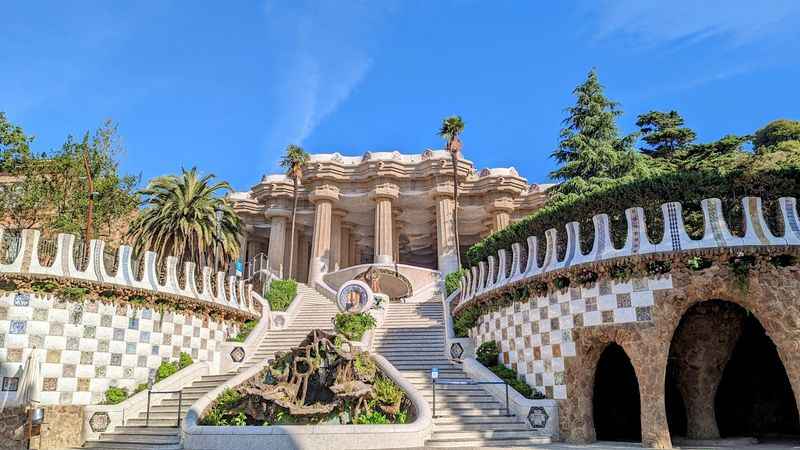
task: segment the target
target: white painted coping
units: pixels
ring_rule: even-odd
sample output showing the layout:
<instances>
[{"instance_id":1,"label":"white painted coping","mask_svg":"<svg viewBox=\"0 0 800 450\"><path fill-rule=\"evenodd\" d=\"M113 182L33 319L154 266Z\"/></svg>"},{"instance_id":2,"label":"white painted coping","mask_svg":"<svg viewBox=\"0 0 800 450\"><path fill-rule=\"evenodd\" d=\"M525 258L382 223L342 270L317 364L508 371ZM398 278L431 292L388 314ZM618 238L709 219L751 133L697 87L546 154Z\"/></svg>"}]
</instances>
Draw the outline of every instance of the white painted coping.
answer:
<instances>
[{"instance_id":1,"label":"white painted coping","mask_svg":"<svg viewBox=\"0 0 800 450\"><path fill-rule=\"evenodd\" d=\"M145 411L147 406L147 389L131 396L121 403L114 405L90 405L85 407L82 435L84 441L92 439L97 439L102 432L94 432L89 423L92 416L97 412L106 412L111 422L105 432L113 432L116 427L123 426L126 420L138 417L139 413ZM152 386L151 390L155 392L180 390L202 377L209 374L211 368L207 362L196 362ZM158 394L151 397L153 404L169 396L169 394Z\"/></svg>"},{"instance_id":2,"label":"white painted coping","mask_svg":"<svg viewBox=\"0 0 800 450\"><path fill-rule=\"evenodd\" d=\"M508 390L509 396L509 409L517 416L524 419L535 435L549 437L555 442L559 437L559 408L557 400L538 400L528 399L509 386ZM463 358L463 370L473 381L492 381L496 382L503 381L474 358ZM548 417L545 427L535 429L527 419L532 408L542 408L546 413ZM480 385L504 406L505 402L505 385Z\"/></svg>"},{"instance_id":3,"label":"white painted coping","mask_svg":"<svg viewBox=\"0 0 800 450\"><path fill-rule=\"evenodd\" d=\"M389 447L399 448L414 447L422 447L433 431L432 411L422 395L386 360L381 355L371 354L383 373L400 386L406 393L417 413L413 423L398 425L292 425L235 427L229 426L199 426L198 422L202 414L225 389L235 387L261 372L266 363L259 364L225 382L193 404L182 424L182 442L184 450L213 450L288 449L307 448L337 450L378 449Z\"/></svg>"}]
</instances>

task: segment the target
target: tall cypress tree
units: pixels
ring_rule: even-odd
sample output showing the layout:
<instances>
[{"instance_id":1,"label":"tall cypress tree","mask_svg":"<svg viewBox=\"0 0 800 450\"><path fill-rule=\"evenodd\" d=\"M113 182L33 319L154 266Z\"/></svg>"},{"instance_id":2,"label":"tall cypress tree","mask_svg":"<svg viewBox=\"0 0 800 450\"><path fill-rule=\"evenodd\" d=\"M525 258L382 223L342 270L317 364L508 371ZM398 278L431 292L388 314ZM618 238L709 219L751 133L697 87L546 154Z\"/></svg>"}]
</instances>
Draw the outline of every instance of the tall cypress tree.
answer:
<instances>
[{"instance_id":1,"label":"tall cypress tree","mask_svg":"<svg viewBox=\"0 0 800 450\"><path fill-rule=\"evenodd\" d=\"M688 148L696 136L695 132L689 128L684 126L684 118L676 111L663 112L659 111L650 111L637 117L636 125L640 128L642 139L648 146L640 149L643 153L656 158L670 158L678 151Z\"/></svg>"},{"instance_id":2,"label":"tall cypress tree","mask_svg":"<svg viewBox=\"0 0 800 450\"><path fill-rule=\"evenodd\" d=\"M551 173L550 177L563 182L554 189L554 195L585 192L610 183L615 179L629 174L637 165L638 155L633 146L636 135L621 137L616 124L616 117L622 114L618 104L605 96L594 69L589 72L585 82L576 87L573 92L576 98L575 105L567 109L568 116L563 122L565 126L561 131L559 147L550 155L562 165Z\"/></svg>"}]
</instances>

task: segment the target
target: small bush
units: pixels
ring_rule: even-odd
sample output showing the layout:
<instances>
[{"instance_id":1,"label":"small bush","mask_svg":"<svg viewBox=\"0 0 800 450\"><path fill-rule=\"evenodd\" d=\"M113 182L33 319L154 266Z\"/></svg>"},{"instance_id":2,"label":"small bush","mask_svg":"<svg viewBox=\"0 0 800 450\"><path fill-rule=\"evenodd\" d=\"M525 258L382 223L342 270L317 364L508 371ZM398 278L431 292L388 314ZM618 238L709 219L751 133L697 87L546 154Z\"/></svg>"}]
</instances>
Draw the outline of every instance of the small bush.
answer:
<instances>
[{"instance_id":1,"label":"small bush","mask_svg":"<svg viewBox=\"0 0 800 450\"><path fill-rule=\"evenodd\" d=\"M635 266L629 263L623 263L614 264L609 271L610 277L614 280L623 282L629 280L636 272Z\"/></svg>"},{"instance_id":2,"label":"small bush","mask_svg":"<svg viewBox=\"0 0 800 450\"><path fill-rule=\"evenodd\" d=\"M381 404L389 406L395 405L399 405L403 399L405 394L392 380L384 376L380 376L375 379L374 387L376 398Z\"/></svg>"},{"instance_id":3,"label":"small bush","mask_svg":"<svg viewBox=\"0 0 800 450\"><path fill-rule=\"evenodd\" d=\"M579 271L576 275L576 281L584 286L592 285L596 282L598 278L598 274L591 270L586 269Z\"/></svg>"},{"instance_id":4,"label":"small bush","mask_svg":"<svg viewBox=\"0 0 800 450\"><path fill-rule=\"evenodd\" d=\"M457 270L459 271L452 272L445 277L445 282L446 294L448 297L455 291L460 287L460 280L465 273L466 273L466 269L462 269Z\"/></svg>"},{"instance_id":5,"label":"small bush","mask_svg":"<svg viewBox=\"0 0 800 450\"><path fill-rule=\"evenodd\" d=\"M370 356L365 351L357 354L354 360L354 366L356 373L362 380L369 381L373 380L377 372L377 366Z\"/></svg>"},{"instance_id":6,"label":"small bush","mask_svg":"<svg viewBox=\"0 0 800 450\"><path fill-rule=\"evenodd\" d=\"M17 290L17 286L14 282L10 281L3 281L1 282L0 283L0 291L10 292L13 291Z\"/></svg>"},{"instance_id":7,"label":"small bush","mask_svg":"<svg viewBox=\"0 0 800 450\"><path fill-rule=\"evenodd\" d=\"M89 291L87 288L75 287L65 287L59 290L59 295L64 299L77 302L81 301L85 298Z\"/></svg>"},{"instance_id":8,"label":"small bush","mask_svg":"<svg viewBox=\"0 0 800 450\"><path fill-rule=\"evenodd\" d=\"M134 394L136 394L143 391L148 389L148 383L142 383L138 385L137 385L133 393Z\"/></svg>"},{"instance_id":9,"label":"small bush","mask_svg":"<svg viewBox=\"0 0 800 450\"><path fill-rule=\"evenodd\" d=\"M543 398L543 396L537 391L532 388L524 381L519 379L515 371L502 365L497 365L489 368L493 373L506 382L514 389L526 398Z\"/></svg>"},{"instance_id":10,"label":"small bush","mask_svg":"<svg viewBox=\"0 0 800 450\"><path fill-rule=\"evenodd\" d=\"M564 276L561 276L554 278L553 283L557 290L563 290L569 287L570 285L570 280L568 277Z\"/></svg>"},{"instance_id":11,"label":"small bush","mask_svg":"<svg viewBox=\"0 0 800 450\"><path fill-rule=\"evenodd\" d=\"M273 280L267 293L267 300L272 311L286 311L296 295L297 291L297 285L296 281L290 279L288 280Z\"/></svg>"},{"instance_id":12,"label":"small bush","mask_svg":"<svg viewBox=\"0 0 800 450\"><path fill-rule=\"evenodd\" d=\"M776 267L785 267L792 266L797 264L797 259L795 256L787 254L782 254L780 255L775 255L770 258L770 263Z\"/></svg>"},{"instance_id":13,"label":"small bush","mask_svg":"<svg viewBox=\"0 0 800 450\"><path fill-rule=\"evenodd\" d=\"M686 266L691 270L698 271L711 267L712 263L712 260L698 256L693 256L688 258L686 262Z\"/></svg>"},{"instance_id":14,"label":"small bush","mask_svg":"<svg viewBox=\"0 0 800 450\"><path fill-rule=\"evenodd\" d=\"M477 360L483 365L487 367L494 366L498 364L498 359L500 352L498 345L495 341L487 341L479 346L476 352Z\"/></svg>"},{"instance_id":15,"label":"small bush","mask_svg":"<svg viewBox=\"0 0 800 450\"><path fill-rule=\"evenodd\" d=\"M359 341L367 331L375 327L377 324L375 320L370 314L366 313L351 314L347 313L340 313L336 315L335 322L335 329L337 333L341 333L350 340L355 341Z\"/></svg>"},{"instance_id":16,"label":"small bush","mask_svg":"<svg viewBox=\"0 0 800 450\"><path fill-rule=\"evenodd\" d=\"M178 370L184 369L193 363L193 359L192 358L188 353L182 352L181 352L179 357L178 366Z\"/></svg>"},{"instance_id":17,"label":"small bush","mask_svg":"<svg viewBox=\"0 0 800 450\"><path fill-rule=\"evenodd\" d=\"M369 412L363 413L356 417L354 421L355 424L389 424L389 419L383 413L376 411L371 411Z\"/></svg>"},{"instance_id":18,"label":"small bush","mask_svg":"<svg viewBox=\"0 0 800 450\"><path fill-rule=\"evenodd\" d=\"M155 381L159 382L163 380L177 372L178 368L176 364L172 362L165 362L167 361L161 363L156 372L156 377Z\"/></svg>"},{"instance_id":19,"label":"small bush","mask_svg":"<svg viewBox=\"0 0 800 450\"><path fill-rule=\"evenodd\" d=\"M231 339L231 341L238 342L244 342L249 335L256 326L258 322L254 320L246 320L237 335Z\"/></svg>"},{"instance_id":20,"label":"small bush","mask_svg":"<svg viewBox=\"0 0 800 450\"><path fill-rule=\"evenodd\" d=\"M56 283L49 281L36 281L31 283L31 289L35 292L39 292L50 293L55 291L59 287Z\"/></svg>"},{"instance_id":21,"label":"small bush","mask_svg":"<svg viewBox=\"0 0 800 450\"><path fill-rule=\"evenodd\" d=\"M242 397L240 393L232 389L228 388L218 398L214 405L210 408L208 412L200 421L200 425L211 426L228 426L226 425L242 426L247 425L246 421L246 417L243 412L234 413L230 410L240 401Z\"/></svg>"},{"instance_id":22,"label":"small bush","mask_svg":"<svg viewBox=\"0 0 800 450\"><path fill-rule=\"evenodd\" d=\"M122 402L128 398L128 393L126 389L115 387L109 387L105 393L105 404L112 405L118 404Z\"/></svg>"},{"instance_id":23,"label":"small bush","mask_svg":"<svg viewBox=\"0 0 800 450\"><path fill-rule=\"evenodd\" d=\"M467 337L469 330L477 324L478 319L480 316L480 310L477 306L473 305L472 306L468 306L462 310L459 314L453 321L453 326L454 332L457 337Z\"/></svg>"},{"instance_id":24,"label":"small bush","mask_svg":"<svg viewBox=\"0 0 800 450\"><path fill-rule=\"evenodd\" d=\"M657 276L665 274L671 272L671 262L664 260L648 261L646 267L646 271L648 275L653 276Z\"/></svg>"}]
</instances>

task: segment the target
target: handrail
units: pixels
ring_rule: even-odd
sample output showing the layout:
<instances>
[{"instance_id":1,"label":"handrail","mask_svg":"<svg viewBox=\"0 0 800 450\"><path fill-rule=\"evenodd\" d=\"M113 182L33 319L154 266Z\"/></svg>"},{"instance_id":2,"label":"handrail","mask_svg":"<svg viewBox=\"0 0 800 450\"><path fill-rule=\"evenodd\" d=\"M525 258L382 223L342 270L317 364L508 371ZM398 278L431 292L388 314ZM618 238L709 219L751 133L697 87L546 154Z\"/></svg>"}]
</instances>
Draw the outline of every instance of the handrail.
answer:
<instances>
[{"instance_id":1,"label":"handrail","mask_svg":"<svg viewBox=\"0 0 800 450\"><path fill-rule=\"evenodd\" d=\"M455 380L439 380L435 378L433 380L433 390L432 413L433 418L436 418L436 384L447 385L498 385L502 384L505 385L505 401L506 417L513 416L510 414L509 401L509 384L505 381L479 381L469 380L465 381Z\"/></svg>"},{"instance_id":2,"label":"handrail","mask_svg":"<svg viewBox=\"0 0 800 450\"><path fill-rule=\"evenodd\" d=\"M177 427L180 428L182 416L181 412L182 404L182 390L168 391L156 391L148 390L147 402L145 424L146 427L149 426L151 399L151 394L178 394L177 422Z\"/></svg>"}]
</instances>

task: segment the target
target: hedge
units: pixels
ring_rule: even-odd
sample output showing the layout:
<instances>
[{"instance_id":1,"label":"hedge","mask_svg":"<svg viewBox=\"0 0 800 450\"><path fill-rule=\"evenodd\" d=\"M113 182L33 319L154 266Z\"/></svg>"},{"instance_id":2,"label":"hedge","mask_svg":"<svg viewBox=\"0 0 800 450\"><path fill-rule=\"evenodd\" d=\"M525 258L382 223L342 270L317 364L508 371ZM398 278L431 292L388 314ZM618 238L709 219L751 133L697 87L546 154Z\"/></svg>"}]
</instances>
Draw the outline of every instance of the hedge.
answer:
<instances>
[{"instance_id":1,"label":"hedge","mask_svg":"<svg viewBox=\"0 0 800 450\"><path fill-rule=\"evenodd\" d=\"M286 280L273 280L267 293L267 300L272 311L284 311L289 307L297 293L297 282L293 280L290 279Z\"/></svg>"},{"instance_id":2,"label":"hedge","mask_svg":"<svg viewBox=\"0 0 800 450\"><path fill-rule=\"evenodd\" d=\"M682 171L628 181L581 196L571 196L551 202L531 215L484 239L467 250L467 266L472 266L503 249L510 250L513 243L520 242L525 249L527 236L539 236L539 259L543 261L545 249L545 230L552 228L558 229L559 258L563 257L566 250L566 236L565 225L573 220L580 223L581 247L584 253L591 250L594 238L592 216L604 213L609 215L612 240L617 247L624 245L627 226L624 211L630 207L641 206L645 211L648 235L655 242L660 241L663 230L661 206L664 202L677 201L682 202L684 219L688 234L695 239L703 235L703 217L700 201L706 198L718 198L722 201L724 214L729 227L736 233L741 233L743 227L741 198L747 196L757 196L763 199L765 213L769 226L777 233L783 233L777 199L784 196L800 197L800 165L791 165L752 172L739 170L723 173L714 170L702 171ZM524 260L527 256L526 249L521 256Z\"/></svg>"}]
</instances>

